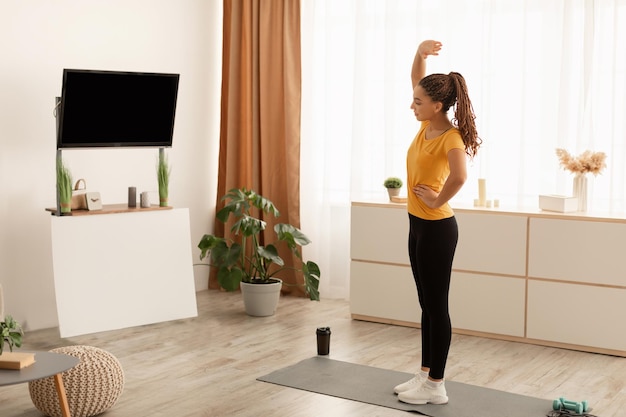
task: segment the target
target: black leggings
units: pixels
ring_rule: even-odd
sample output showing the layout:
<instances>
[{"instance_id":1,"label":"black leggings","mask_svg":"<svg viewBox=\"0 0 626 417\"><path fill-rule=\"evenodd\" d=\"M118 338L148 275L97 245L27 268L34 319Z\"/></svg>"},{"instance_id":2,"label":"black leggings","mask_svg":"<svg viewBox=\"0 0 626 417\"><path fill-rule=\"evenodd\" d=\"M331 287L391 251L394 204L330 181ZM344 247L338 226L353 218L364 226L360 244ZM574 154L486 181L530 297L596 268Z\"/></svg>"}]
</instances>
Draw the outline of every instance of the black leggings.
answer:
<instances>
[{"instance_id":1,"label":"black leggings","mask_svg":"<svg viewBox=\"0 0 626 417\"><path fill-rule=\"evenodd\" d=\"M454 255L458 239L458 227L455 217L438 220L424 220L409 214L410 227L408 245L410 262L418 293L419 301L422 311L421 323L422 345L422 366L430 369L429 376L434 379L443 379L447 359L451 341L451 325L448 304L448 299L452 265Z\"/></svg>"}]
</instances>

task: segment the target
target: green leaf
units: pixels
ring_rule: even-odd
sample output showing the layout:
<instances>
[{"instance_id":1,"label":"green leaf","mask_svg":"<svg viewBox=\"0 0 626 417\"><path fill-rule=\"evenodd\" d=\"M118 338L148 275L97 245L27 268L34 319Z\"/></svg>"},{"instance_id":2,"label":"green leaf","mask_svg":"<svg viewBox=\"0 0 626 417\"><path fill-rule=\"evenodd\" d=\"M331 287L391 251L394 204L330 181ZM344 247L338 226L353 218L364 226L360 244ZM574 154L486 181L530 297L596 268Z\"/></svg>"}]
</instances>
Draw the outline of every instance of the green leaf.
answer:
<instances>
[{"instance_id":1,"label":"green leaf","mask_svg":"<svg viewBox=\"0 0 626 417\"><path fill-rule=\"evenodd\" d=\"M201 239L197 247L201 250L200 257L201 260L205 258L208 252L218 245L220 242L224 242L224 238L219 238L213 235L205 234Z\"/></svg>"},{"instance_id":2,"label":"green leaf","mask_svg":"<svg viewBox=\"0 0 626 417\"><path fill-rule=\"evenodd\" d=\"M240 260L242 249L241 245L236 243L232 243L230 247L227 245L226 241L223 240L215 245L211 251L211 260L212 264L222 266L229 268L233 266L237 265Z\"/></svg>"},{"instance_id":3,"label":"green leaf","mask_svg":"<svg viewBox=\"0 0 626 417\"><path fill-rule=\"evenodd\" d=\"M309 260L306 264L303 264L302 269L304 277L305 291L308 293L311 300L320 301L319 286L319 282L321 274L319 267L317 264Z\"/></svg>"},{"instance_id":4,"label":"green leaf","mask_svg":"<svg viewBox=\"0 0 626 417\"><path fill-rule=\"evenodd\" d=\"M271 201L265 198L258 194L251 192L249 198L253 206L263 211L263 212L271 214L276 217L281 216L278 210Z\"/></svg>"},{"instance_id":5,"label":"green leaf","mask_svg":"<svg viewBox=\"0 0 626 417\"><path fill-rule=\"evenodd\" d=\"M243 278L244 274L242 270L238 267L234 267L230 269L223 267L218 270L217 280L220 286L227 291L234 291L238 289L240 283Z\"/></svg>"},{"instance_id":6,"label":"green leaf","mask_svg":"<svg viewBox=\"0 0 626 417\"><path fill-rule=\"evenodd\" d=\"M260 245L257 249L257 253L262 257L267 260L276 264L279 266L284 266L284 260L279 256L278 251L275 246L270 244L264 247Z\"/></svg>"},{"instance_id":7,"label":"green leaf","mask_svg":"<svg viewBox=\"0 0 626 417\"><path fill-rule=\"evenodd\" d=\"M0 321L0 353L4 350L5 341L8 345L10 350L12 351L14 346L21 347L22 341L23 331L19 323L14 320L11 315L7 315L2 323Z\"/></svg>"},{"instance_id":8,"label":"green leaf","mask_svg":"<svg viewBox=\"0 0 626 417\"><path fill-rule=\"evenodd\" d=\"M12 351L12 345L19 348L22 344L22 334L17 332L12 332L10 336L9 346Z\"/></svg>"},{"instance_id":9,"label":"green leaf","mask_svg":"<svg viewBox=\"0 0 626 417\"><path fill-rule=\"evenodd\" d=\"M216 216L217 218L220 222L225 223L227 222L228 218L235 208L236 207L230 206L226 206L217 212Z\"/></svg>"},{"instance_id":10,"label":"green leaf","mask_svg":"<svg viewBox=\"0 0 626 417\"><path fill-rule=\"evenodd\" d=\"M279 240L285 241L292 250L298 246L304 246L311 243L310 239L302 232L297 228L289 224L280 223L274 226L274 230L277 234Z\"/></svg>"},{"instance_id":11,"label":"green leaf","mask_svg":"<svg viewBox=\"0 0 626 417\"><path fill-rule=\"evenodd\" d=\"M241 218L231 227L231 231L236 234L241 234L242 236L249 237L258 234L266 228L266 222L256 218L246 215Z\"/></svg>"}]
</instances>

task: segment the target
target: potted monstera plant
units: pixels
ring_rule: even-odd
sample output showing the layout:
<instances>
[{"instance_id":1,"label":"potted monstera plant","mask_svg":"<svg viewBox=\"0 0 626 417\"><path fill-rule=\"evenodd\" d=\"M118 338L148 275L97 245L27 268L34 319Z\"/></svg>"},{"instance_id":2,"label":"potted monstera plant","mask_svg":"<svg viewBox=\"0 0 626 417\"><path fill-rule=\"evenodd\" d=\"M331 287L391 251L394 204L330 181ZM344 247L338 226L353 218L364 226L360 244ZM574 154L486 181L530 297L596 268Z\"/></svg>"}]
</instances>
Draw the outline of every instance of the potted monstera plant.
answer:
<instances>
[{"instance_id":1,"label":"potted monstera plant","mask_svg":"<svg viewBox=\"0 0 626 417\"><path fill-rule=\"evenodd\" d=\"M205 234L197 245L201 251L200 259L209 258L209 264L217 269L217 280L220 286L229 292L241 288L246 312L253 316L264 316L273 315L277 306L283 281L275 276L281 271L288 268L296 270L302 277L302 285L305 292L311 300L319 300L319 289L320 269L314 261L304 261L300 248L310 243L309 239L302 231L290 224L282 223L274 225L273 234L264 234L267 244L261 245L261 234L266 230L266 222L256 215L262 214L277 217L281 214L271 201L252 190L233 188L222 199L226 205L216 215L217 219L225 224L230 220L234 221L230 230L235 239L224 238L209 234ZM285 245L297 258L299 265L287 266L278 251L279 245ZM256 305L259 298L270 305Z\"/></svg>"}]
</instances>

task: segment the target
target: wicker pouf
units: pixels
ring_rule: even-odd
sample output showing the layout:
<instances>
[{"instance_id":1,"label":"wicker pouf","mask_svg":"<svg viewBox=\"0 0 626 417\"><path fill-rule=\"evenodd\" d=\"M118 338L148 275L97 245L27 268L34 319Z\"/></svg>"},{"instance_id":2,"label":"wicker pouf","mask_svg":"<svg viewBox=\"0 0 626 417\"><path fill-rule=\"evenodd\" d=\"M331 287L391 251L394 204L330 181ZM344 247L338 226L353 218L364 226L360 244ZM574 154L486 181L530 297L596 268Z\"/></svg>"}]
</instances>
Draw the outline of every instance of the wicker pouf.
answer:
<instances>
[{"instance_id":1,"label":"wicker pouf","mask_svg":"<svg viewBox=\"0 0 626 417\"><path fill-rule=\"evenodd\" d=\"M99 348L88 346L70 346L53 349L50 352L62 353L79 358L81 362L73 368L62 373L62 378L67 396L71 417L91 417L102 413L111 408L118 400L123 390L124 384L124 374L120 363L112 354ZM53 417L62 417L61 411L53 379L51 377L29 382L30 397L35 407L45 415Z\"/></svg>"}]
</instances>

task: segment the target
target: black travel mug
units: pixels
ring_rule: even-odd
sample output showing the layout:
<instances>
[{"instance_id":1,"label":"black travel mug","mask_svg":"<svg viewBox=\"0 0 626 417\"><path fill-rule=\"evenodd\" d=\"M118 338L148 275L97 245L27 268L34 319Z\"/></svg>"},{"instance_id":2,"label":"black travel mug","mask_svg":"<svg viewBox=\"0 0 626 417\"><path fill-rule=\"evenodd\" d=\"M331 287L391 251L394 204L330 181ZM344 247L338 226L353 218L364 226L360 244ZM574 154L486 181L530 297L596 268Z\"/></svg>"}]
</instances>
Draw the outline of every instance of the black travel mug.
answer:
<instances>
[{"instance_id":1,"label":"black travel mug","mask_svg":"<svg viewBox=\"0 0 626 417\"><path fill-rule=\"evenodd\" d=\"M318 355L329 355L330 339L331 332L330 327L321 327L316 329L317 341L317 347Z\"/></svg>"}]
</instances>

